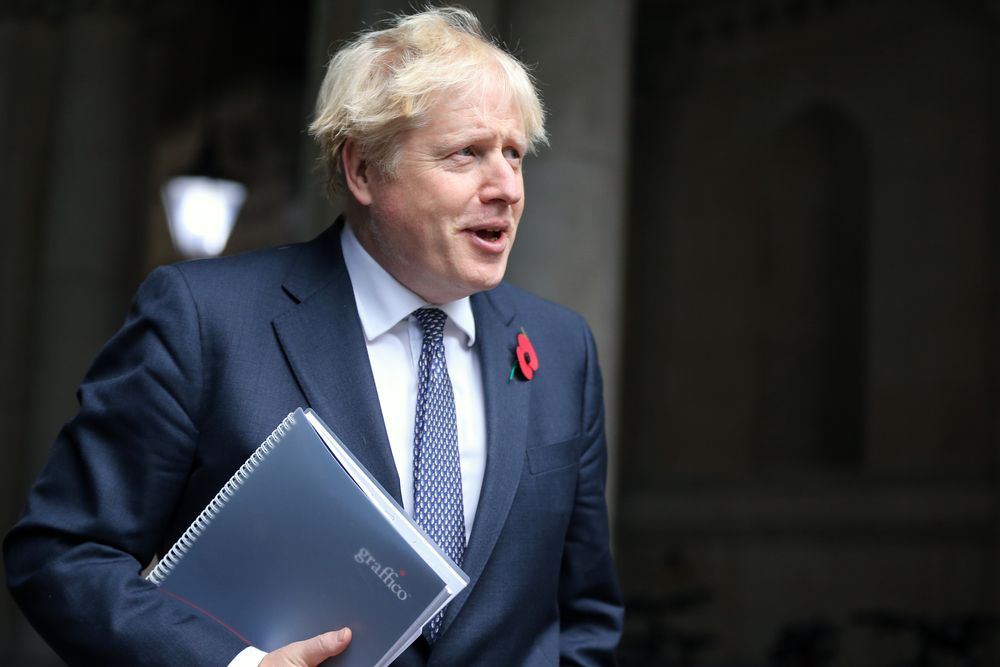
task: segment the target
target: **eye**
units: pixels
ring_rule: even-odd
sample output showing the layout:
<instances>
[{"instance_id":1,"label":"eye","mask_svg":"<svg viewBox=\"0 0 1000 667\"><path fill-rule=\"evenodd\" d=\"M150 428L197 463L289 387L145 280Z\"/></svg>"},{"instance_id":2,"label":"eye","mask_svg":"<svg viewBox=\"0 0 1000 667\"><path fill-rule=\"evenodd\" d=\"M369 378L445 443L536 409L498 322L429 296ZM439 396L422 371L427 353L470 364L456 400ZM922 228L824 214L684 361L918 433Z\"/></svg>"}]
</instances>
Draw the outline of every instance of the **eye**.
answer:
<instances>
[{"instance_id":1,"label":"eye","mask_svg":"<svg viewBox=\"0 0 1000 667\"><path fill-rule=\"evenodd\" d=\"M520 150L514 147L508 147L504 149L503 153L506 158L510 160L516 161L520 161L522 158L522 154Z\"/></svg>"},{"instance_id":2,"label":"eye","mask_svg":"<svg viewBox=\"0 0 1000 667\"><path fill-rule=\"evenodd\" d=\"M473 157L475 153L473 148L471 146L467 146L456 151L455 155L462 157Z\"/></svg>"}]
</instances>

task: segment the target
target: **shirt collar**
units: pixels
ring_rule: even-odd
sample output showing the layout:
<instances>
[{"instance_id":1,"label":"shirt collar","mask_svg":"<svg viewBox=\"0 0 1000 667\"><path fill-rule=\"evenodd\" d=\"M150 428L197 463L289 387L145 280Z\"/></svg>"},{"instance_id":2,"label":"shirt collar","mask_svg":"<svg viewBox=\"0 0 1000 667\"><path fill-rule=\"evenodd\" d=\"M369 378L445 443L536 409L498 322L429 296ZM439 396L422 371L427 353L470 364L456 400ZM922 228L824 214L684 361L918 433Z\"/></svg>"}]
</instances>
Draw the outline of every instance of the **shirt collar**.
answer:
<instances>
[{"instance_id":1,"label":"shirt collar","mask_svg":"<svg viewBox=\"0 0 1000 667\"><path fill-rule=\"evenodd\" d=\"M398 323L409 316L414 310L431 305L401 284L370 256L360 244L349 223L344 225L341 235L341 244L344 260L352 285L359 315L366 339L370 342L387 332ZM434 305L444 311L448 317L466 336L466 345L470 347L475 343L475 324L469 296L458 300Z\"/></svg>"}]
</instances>

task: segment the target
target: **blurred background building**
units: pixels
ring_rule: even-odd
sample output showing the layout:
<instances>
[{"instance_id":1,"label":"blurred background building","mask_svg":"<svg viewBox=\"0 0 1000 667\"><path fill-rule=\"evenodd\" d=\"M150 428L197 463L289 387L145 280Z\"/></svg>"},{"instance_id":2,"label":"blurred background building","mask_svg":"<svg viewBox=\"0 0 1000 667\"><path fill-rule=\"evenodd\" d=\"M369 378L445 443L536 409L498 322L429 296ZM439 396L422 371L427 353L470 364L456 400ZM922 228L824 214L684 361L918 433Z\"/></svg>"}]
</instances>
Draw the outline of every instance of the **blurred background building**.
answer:
<instances>
[{"instance_id":1,"label":"blurred background building","mask_svg":"<svg viewBox=\"0 0 1000 667\"><path fill-rule=\"evenodd\" d=\"M615 548L629 610L623 665L806 666L878 667L927 656L927 665L956 665L965 653L985 665L1000 664L994 634L1000 605L998 459L1000 192L1000 2L981 0L467 0L488 29L534 67L549 113L550 147L526 164L527 205L509 280L579 310L591 321L601 350L610 420ZM0 521L4 530L17 519L27 489L60 425L74 412L74 390L99 346L119 327L138 282L155 265L183 259L172 242L159 192L169 178L212 160L216 169L246 184L248 196L225 249L229 253L311 237L333 220L339 205L326 201L316 151L305 130L323 68L338 41L408 3L371 0L215 0L0 0L0 456ZM46 667L58 664L3 592L0 596L0 664Z\"/></svg>"}]
</instances>

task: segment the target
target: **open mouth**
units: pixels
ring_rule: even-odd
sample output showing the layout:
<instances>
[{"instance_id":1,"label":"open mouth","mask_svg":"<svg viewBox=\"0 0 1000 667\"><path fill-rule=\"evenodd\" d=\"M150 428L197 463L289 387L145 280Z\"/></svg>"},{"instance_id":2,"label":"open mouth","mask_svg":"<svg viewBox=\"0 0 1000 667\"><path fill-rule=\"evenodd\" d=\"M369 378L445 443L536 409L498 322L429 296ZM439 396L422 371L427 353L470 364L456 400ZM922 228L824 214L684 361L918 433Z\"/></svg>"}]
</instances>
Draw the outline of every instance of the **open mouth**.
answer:
<instances>
[{"instance_id":1,"label":"open mouth","mask_svg":"<svg viewBox=\"0 0 1000 667\"><path fill-rule=\"evenodd\" d=\"M484 229L480 229L475 232L478 237L485 240L493 242L497 241L500 239L502 232L499 230Z\"/></svg>"}]
</instances>

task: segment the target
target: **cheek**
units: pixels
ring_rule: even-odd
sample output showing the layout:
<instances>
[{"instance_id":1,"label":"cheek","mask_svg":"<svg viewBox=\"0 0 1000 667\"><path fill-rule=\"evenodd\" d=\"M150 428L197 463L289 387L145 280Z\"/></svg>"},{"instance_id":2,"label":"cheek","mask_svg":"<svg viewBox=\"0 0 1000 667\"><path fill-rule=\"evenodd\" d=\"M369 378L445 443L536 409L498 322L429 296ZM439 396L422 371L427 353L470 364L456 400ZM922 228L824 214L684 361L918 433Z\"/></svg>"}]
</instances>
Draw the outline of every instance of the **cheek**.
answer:
<instances>
[{"instance_id":1,"label":"cheek","mask_svg":"<svg viewBox=\"0 0 1000 667\"><path fill-rule=\"evenodd\" d=\"M524 200L523 195L520 200L513 204L511 208L512 208L514 219L515 224L518 223L524 208Z\"/></svg>"},{"instance_id":2,"label":"cheek","mask_svg":"<svg viewBox=\"0 0 1000 667\"><path fill-rule=\"evenodd\" d=\"M516 236L516 233L519 228L520 219L524 208L523 200L516 203L512 206L513 220L513 226L511 232L512 238Z\"/></svg>"},{"instance_id":3,"label":"cheek","mask_svg":"<svg viewBox=\"0 0 1000 667\"><path fill-rule=\"evenodd\" d=\"M408 189L395 188L384 193L373 203L372 212L382 222L379 226L382 230L384 236L390 236L395 243L404 243L408 244L419 243L420 235L425 229L429 215L426 209L426 197L417 197Z\"/></svg>"}]
</instances>

